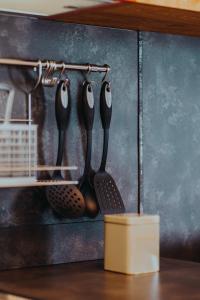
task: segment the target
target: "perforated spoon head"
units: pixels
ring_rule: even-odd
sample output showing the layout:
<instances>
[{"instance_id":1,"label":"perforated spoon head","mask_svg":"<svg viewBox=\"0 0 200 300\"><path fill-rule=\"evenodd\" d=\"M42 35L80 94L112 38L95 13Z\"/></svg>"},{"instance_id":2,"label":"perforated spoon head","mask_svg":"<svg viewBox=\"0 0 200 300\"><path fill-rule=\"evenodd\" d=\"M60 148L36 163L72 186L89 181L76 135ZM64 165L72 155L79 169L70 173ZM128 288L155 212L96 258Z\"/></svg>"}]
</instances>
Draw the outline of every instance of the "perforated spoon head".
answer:
<instances>
[{"instance_id":1,"label":"perforated spoon head","mask_svg":"<svg viewBox=\"0 0 200 300\"><path fill-rule=\"evenodd\" d=\"M85 202L83 196L76 186L74 185L61 185L57 186L53 186L47 187L46 192L49 204L50 204L53 210L63 217L70 218L78 218L83 216L85 211Z\"/></svg>"}]
</instances>

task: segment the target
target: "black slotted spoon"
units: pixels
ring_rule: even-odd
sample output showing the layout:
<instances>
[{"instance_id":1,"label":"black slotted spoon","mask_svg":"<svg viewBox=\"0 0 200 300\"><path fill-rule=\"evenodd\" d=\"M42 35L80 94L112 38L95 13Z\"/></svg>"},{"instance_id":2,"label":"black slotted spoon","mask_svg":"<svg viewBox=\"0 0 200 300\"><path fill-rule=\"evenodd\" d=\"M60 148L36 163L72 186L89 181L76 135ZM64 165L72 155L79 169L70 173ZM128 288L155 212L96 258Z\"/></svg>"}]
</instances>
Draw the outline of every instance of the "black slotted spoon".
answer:
<instances>
[{"instance_id":1,"label":"black slotted spoon","mask_svg":"<svg viewBox=\"0 0 200 300\"><path fill-rule=\"evenodd\" d=\"M96 217L99 211L99 207L97 202L93 184L93 178L95 173L91 166L92 139L92 133L94 118L94 97L91 82L86 81L84 84L83 89L83 94L82 103L83 109L84 123L87 134L87 144L85 164L84 172L79 182L79 187L84 197L85 201L86 208L85 215L91 218L92 218Z\"/></svg>"},{"instance_id":2,"label":"black slotted spoon","mask_svg":"<svg viewBox=\"0 0 200 300\"><path fill-rule=\"evenodd\" d=\"M84 213L85 209L85 202L83 196L79 190L75 185L56 185L54 186L50 186L46 188L46 195L49 203L53 210L59 215L63 217L71 218L75 218L82 217ZM56 166L61 166L62 164L64 148L66 131L69 119L70 111L70 103L69 86L67 81L60 81L57 88L56 92L55 105L55 111L58 130L59 134L58 149L57 157ZM63 180L61 170L55 170L52 177L53 180Z\"/></svg>"},{"instance_id":3,"label":"black slotted spoon","mask_svg":"<svg viewBox=\"0 0 200 300\"><path fill-rule=\"evenodd\" d=\"M125 208L120 193L114 180L111 175L107 173L105 169L106 167L108 149L109 135L109 131L112 113L112 105L111 88L109 82L105 81L102 85L100 99L100 108L101 120L104 133L103 150L102 158L100 167L98 171L94 177L94 186L99 206L102 214L108 214L121 213L125 212Z\"/></svg>"}]
</instances>

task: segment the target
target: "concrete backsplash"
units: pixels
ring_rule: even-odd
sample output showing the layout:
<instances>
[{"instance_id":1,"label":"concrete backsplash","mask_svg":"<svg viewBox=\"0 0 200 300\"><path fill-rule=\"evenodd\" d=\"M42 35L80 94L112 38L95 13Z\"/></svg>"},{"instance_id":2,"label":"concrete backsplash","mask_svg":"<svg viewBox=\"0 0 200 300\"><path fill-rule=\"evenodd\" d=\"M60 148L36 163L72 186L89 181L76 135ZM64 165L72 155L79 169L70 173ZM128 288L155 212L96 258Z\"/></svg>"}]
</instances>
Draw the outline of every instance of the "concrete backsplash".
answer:
<instances>
[{"instance_id":1,"label":"concrete backsplash","mask_svg":"<svg viewBox=\"0 0 200 300\"><path fill-rule=\"evenodd\" d=\"M137 145L136 141L137 131L137 53L136 32L80 25L73 25L56 22L42 21L28 17L19 17L0 15L0 56L33 60L42 59L49 59L74 63L110 64L112 71L109 77L112 83L113 101L113 114L111 126L107 170L113 174L126 205L128 211L135 210L137 194ZM1 252L0 269L67 262L91 259L103 258L103 225L102 216L98 216L95 220L85 218L77 220L72 220L56 217L52 212L45 198L44 189L32 188L0 189L0 248ZM33 118L39 127L39 163L44 164L55 164L57 148L57 129L55 119L54 106L55 88L44 88L40 86L34 94L32 102ZM78 180L82 173L84 165L85 133L83 129L80 108L81 92L84 76L78 72L68 72L71 83L71 90L72 106L70 122L67 133L65 157L65 163L71 165L77 165L79 170L66 175ZM26 98L23 91L29 89L33 81L33 74L25 69L1 66L0 77L0 82L6 82L14 86L16 90L16 96L13 113L14 117L25 117L26 107ZM92 165L96 170L99 166L101 158L103 138L99 112L99 101L101 82L104 74L91 74L90 78L95 81L94 87L96 112L93 137L94 139L92 159ZM1 100L1 117L4 110L3 98Z\"/></svg>"},{"instance_id":2,"label":"concrete backsplash","mask_svg":"<svg viewBox=\"0 0 200 300\"><path fill-rule=\"evenodd\" d=\"M200 62L199 50L200 39L152 33L142 33L142 74L143 130L144 138L143 142L144 194L142 201L145 213L158 213L161 217L161 255L165 256L199 261L200 240L199 236L200 224L199 196L200 192L199 170L198 161L200 157L199 145L200 129L199 123L200 119L200 74L199 70ZM75 63L109 64L112 69L110 76L113 94L113 116L111 128L108 161L108 170L114 177L124 200L127 211L136 211L137 205L137 83L138 76L137 67L137 33L133 31L113 29L90 26L66 24L57 22L42 21L32 18L1 15L0 20L0 56L27 59L50 59ZM48 206L43 189L8 189L0 190L0 248L1 252L0 269L60 263L103 258L103 225L102 216L98 216L95 220L86 219L70 220L56 217ZM33 96L33 119L39 126L39 163L55 164L57 145L57 132L54 114L54 101L55 89L40 86ZM83 130L80 110L81 88L84 77L82 73L68 72L71 83L72 108L70 124L67 134L65 157L65 163L78 166L80 170L67 175L74 179L79 178L83 171L84 163L85 135ZM16 97L13 116L25 116L26 100L23 90L29 88L33 79L32 74L25 69L1 67L0 81L12 84L16 90ZM93 165L97 170L101 158L102 142L102 132L99 114L99 98L102 74L92 74L91 79L95 81L94 89L96 110L94 130ZM1 114L5 105L0 98L2 107Z\"/></svg>"},{"instance_id":3,"label":"concrete backsplash","mask_svg":"<svg viewBox=\"0 0 200 300\"><path fill-rule=\"evenodd\" d=\"M143 96L144 120L143 124L144 132L144 198L143 203L145 212L160 214L161 220L161 255L163 256L200 261L200 211L199 207L200 191L200 177L199 173L200 149L200 57L199 53L200 45L200 39L186 37L166 35L155 33L143 33Z\"/></svg>"}]
</instances>

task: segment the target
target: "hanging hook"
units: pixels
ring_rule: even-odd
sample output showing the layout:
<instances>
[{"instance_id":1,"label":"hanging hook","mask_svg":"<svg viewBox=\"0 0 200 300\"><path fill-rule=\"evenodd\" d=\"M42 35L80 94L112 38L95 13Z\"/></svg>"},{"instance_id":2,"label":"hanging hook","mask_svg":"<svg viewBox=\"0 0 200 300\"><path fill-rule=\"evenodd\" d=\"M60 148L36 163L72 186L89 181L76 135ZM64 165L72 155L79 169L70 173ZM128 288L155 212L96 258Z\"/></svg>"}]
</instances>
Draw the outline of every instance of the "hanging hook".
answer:
<instances>
[{"instance_id":1,"label":"hanging hook","mask_svg":"<svg viewBox=\"0 0 200 300\"><path fill-rule=\"evenodd\" d=\"M29 90L27 94L28 100L28 136L28 154L29 160L28 158L29 164L29 168L28 173L29 171L29 176L31 176L31 133L32 115L32 93L39 85L42 79L42 63L39 59L38 64L38 77L36 82L34 86L31 90Z\"/></svg>"},{"instance_id":2,"label":"hanging hook","mask_svg":"<svg viewBox=\"0 0 200 300\"><path fill-rule=\"evenodd\" d=\"M87 75L89 76L91 73L92 68L90 64L88 62L88 68Z\"/></svg>"},{"instance_id":3,"label":"hanging hook","mask_svg":"<svg viewBox=\"0 0 200 300\"><path fill-rule=\"evenodd\" d=\"M85 80L84 79L83 86L86 80L87 81L89 82L90 80L89 81L89 77L91 73L91 69L92 69L90 64L88 62L87 67L88 67L87 71L83 71Z\"/></svg>"},{"instance_id":4,"label":"hanging hook","mask_svg":"<svg viewBox=\"0 0 200 300\"><path fill-rule=\"evenodd\" d=\"M60 73L59 80L61 80L62 76L65 72L65 64L66 63L62 62L62 68Z\"/></svg>"},{"instance_id":5,"label":"hanging hook","mask_svg":"<svg viewBox=\"0 0 200 300\"><path fill-rule=\"evenodd\" d=\"M49 61L46 61L46 69L42 77L42 80L41 81L44 86L46 84L46 80L49 73L50 64Z\"/></svg>"},{"instance_id":6,"label":"hanging hook","mask_svg":"<svg viewBox=\"0 0 200 300\"><path fill-rule=\"evenodd\" d=\"M34 71L37 71L37 79L34 86L28 91L25 91L25 93L30 94L38 87L41 81L42 75L42 61L38 60L38 64L37 67L34 67Z\"/></svg>"},{"instance_id":7,"label":"hanging hook","mask_svg":"<svg viewBox=\"0 0 200 300\"><path fill-rule=\"evenodd\" d=\"M110 66L109 65L105 65L106 69L105 75L104 76L102 80L102 82L106 81L108 74L110 70Z\"/></svg>"},{"instance_id":8,"label":"hanging hook","mask_svg":"<svg viewBox=\"0 0 200 300\"><path fill-rule=\"evenodd\" d=\"M34 87L33 87L31 92L37 88L41 81L42 75L42 63L40 59L38 62L38 78L36 82Z\"/></svg>"},{"instance_id":9,"label":"hanging hook","mask_svg":"<svg viewBox=\"0 0 200 300\"><path fill-rule=\"evenodd\" d=\"M38 66L36 67L38 71L38 76L37 80L35 84L30 90L25 92L28 98L28 119L29 121L28 120L29 127L31 125L32 111L31 105L32 101L32 93L39 85L42 79L42 63L40 59L38 62ZM30 135L30 130L29 133Z\"/></svg>"},{"instance_id":10,"label":"hanging hook","mask_svg":"<svg viewBox=\"0 0 200 300\"><path fill-rule=\"evenodd\" d=\"M58 80L58 78L53 76L53 75L57 68L56 63L55 61L50 61L50 69L49 76L52 76L51 80L49 77L49 86L53 86L57 84Z\"/></svg>"},{"instance_id":11,"label":"hanging hook","mask_svg":"<svg viewBox=\"0 0 200 300\"><path fill-rule=\"evenodd\" d=\"M62 66L58 79L57 79L59 83L61 80L66 81L67 80L68 82L68 77L67 79L63 76L65 72L66 68L65 70L65 64L66 63L62 62Z\"/></svg>"},{"instance_id":12,"label":"hanging hook","mask_svg":"<svg viewBox=\"0 0 200 300\"><path fill-rule=\"evenodd\" d=\"M64 86L67 87L69 85L70 81L67 75L63 78L62 77L66 70L64 61L62 64L62 67L58 81L59 82L62 80L64 82Z\"/></svg>"},{"instance_id":13,"label":"hanging hook","mask_svg":"<svg viewBox=\"0 0 200 300\"><path fill-rule=\"evenodd\" d=\"M53 76L53 75L56 70L56 62L54 61L47 61L47 64L46 71L43 77L42 78L42 84L46 86L53 86L58 83L58 78ZM52 76L51 78L49 77Z\"/></svg>"},{"instance_id":14,"label":"hanging hook","mask_svg":"<svg viewBox=\"0 0 200 300\"><path fill-rule=\"evenodd\" d=\"M97 83L93 80L90 80L89 77L92 71L92 67L91 64L88 63L88 70L86 72L85 76L85 80L83 83L84 86L86 80L87 82L91 82L90 83L95 85Z\"/></svg>"}]
</instances>

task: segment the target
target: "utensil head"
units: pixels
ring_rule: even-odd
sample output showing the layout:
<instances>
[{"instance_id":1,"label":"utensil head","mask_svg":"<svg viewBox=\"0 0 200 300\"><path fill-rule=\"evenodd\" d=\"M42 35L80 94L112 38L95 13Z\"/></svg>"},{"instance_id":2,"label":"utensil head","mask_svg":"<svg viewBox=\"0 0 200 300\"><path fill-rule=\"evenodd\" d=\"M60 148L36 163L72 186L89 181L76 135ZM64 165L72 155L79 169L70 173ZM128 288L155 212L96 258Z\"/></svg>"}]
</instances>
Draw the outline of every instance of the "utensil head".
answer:
<instances>
[{"instance_id":1,"label":"utensil head","mask_svg":"<svg viewBox=\"0 0 200 300\"><path fill-rule=\"evenodd\" d=\"M99 206L102 214L108 214L121 213L125 212L125 208L119 191L114 180L111 176L111 175L106 172L98 172L94 177L94 187Z\"/></svg>"},{"instance_id":2,"label":"utensil head","mask_svg":"<svg viewBox=\"0 0 200 300\"><path fill-rule=\"evenodd\" d=\"M64 217L71 218L77 218L82 217L85 211L85 202L83 196L76 186L74 185L60 185L58 186L51 186L46 188L46 195L49 203L54 211L58 213L60 215Z\"/></svg>"},{"instance_id":3,"label":"utensil head","mask_svg":"<svg viewBox=\"0 0 200 300\"><path fill-rule=\"evenodd\" d=\"M96 196L93 185L91 183L89 178L83 176L84 178L81 185L80 186L80 190L84 198L85 202L85 214L87 217L94 218L98 215L99 209L99 207L97 201Z\"/></svg>"}]
</instances>

